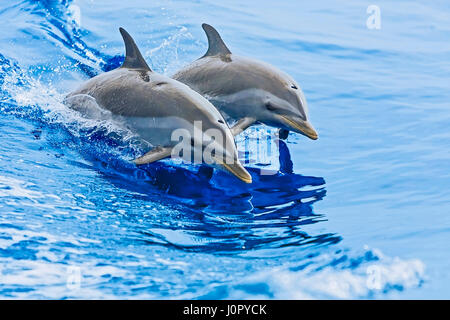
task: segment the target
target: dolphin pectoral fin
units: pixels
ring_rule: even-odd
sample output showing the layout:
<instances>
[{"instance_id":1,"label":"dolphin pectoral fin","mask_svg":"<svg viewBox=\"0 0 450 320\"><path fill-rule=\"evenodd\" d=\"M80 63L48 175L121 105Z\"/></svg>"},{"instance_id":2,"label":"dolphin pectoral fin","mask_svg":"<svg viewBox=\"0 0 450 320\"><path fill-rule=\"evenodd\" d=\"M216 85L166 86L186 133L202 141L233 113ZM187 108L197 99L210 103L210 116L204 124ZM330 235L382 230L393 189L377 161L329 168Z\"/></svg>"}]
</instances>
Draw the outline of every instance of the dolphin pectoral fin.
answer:
<instances>
[{"instance_id":1,"label":"dolphin pectoral fin","mask_svg":"<svg viewBox=\"0 0 450 320\"><path fill-rule=\"evenodd\" d=\"M161 147L159 146L154 148L142 156L134 160L134 163L138 165L148 164L168 157L170 156L172 149L172 148Z\"/></svg>"},{"instance_id":2,"label":"dolphin pectoral fin","mask_svg":"<svg viewBox=\"0 0 450 320\"><path fill-rule=\"evenodd\" d=\"M203 57L210 56L223 55L227 55L231 54L231 52L227 47L219 34L216 29L209 25L203 22L202 27L207 35L208 41L208 50Z\"/></svg>"},{"instance_id":3,"label":"dolphin pectoral fin","mask_svg":"<svg viewBox=\"0 0 450 320\"><path fill-rule=\"evenodd\" d=\"M230 129L233 135L234 136L238 135L250 126L255 123L256 120L253 118L246 117L239 120L239 121L235 123L235 125L231 128Z\"/></svg>"},{"instance_id":4,"label":"dolphin pectoral fin","mask_svg":"<svg viewBox=\"0 0 450 320\"><path fill-rule=\"evenodd\" d=\"M122 28L118 28L123 38L125 44L126 50L126 54L125 59L121 67L122 68L137 69L141 69L149 71L152 71L144 59L134 40L126 30Z\"/></svg>"}]
</instances>

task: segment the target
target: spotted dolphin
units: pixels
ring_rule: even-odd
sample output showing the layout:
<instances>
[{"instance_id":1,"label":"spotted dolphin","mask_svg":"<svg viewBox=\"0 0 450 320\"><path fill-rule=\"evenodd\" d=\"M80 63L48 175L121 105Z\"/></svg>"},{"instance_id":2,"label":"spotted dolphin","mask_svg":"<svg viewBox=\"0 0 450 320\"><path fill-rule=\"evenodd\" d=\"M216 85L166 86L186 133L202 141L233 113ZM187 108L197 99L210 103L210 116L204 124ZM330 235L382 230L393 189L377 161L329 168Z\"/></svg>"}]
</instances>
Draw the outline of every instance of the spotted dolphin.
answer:
<instances>
[{"instance_id":1,"label":"spotted dolphin","mask_svg":"<svg viewBox=\"0 0 450 320\"><path fill-rule=\"evenodd\" d=\"M212 150L209 165L228 171L244 182L251 183L251 176L238 160L238 154L232 133L220 112L206 99L183 83L152 71L145 61L131 36L121 27L120 30L126 49L126 57L120 68L98 75L87 81L66 97L65 102L70 107L86 114L91 117L110 117L115 120L120 121L141 138L155 147L145 154L134 161L137 165L150 163L170 156L175 157L184 157L184 151L178 154L173 152L177 146L180 150L183 146L195 154L201 154L200 162L204 162L203 152L207 146ZM173 139L173 134L177 129L181 129L188 133L189 139L185 139L180 148L180 140ZM216 140L216 136L221 136L222 141Z\"/></svg>"},{"instance_id":2,"label":"spotted dolphin","mask_svg":"<svg viewBox=\"0 0 450 320\"><path fill-rule=\"evenodd\" d=\"M232 131L235 136L253 124L258 122L275 127L280 128L280 136L286 137L290 130L304 135L314 140L318 139L318 134L309 121L308 116L308 109L306 99L300 87L293 78L269 64L252 59L232 54L215 28L207 24L202 25L208 39L208 50L202 57L177 72L173 78L186 84L210 100L221 112L227 120L235 121Z\"/></svg>"}]
</instances>

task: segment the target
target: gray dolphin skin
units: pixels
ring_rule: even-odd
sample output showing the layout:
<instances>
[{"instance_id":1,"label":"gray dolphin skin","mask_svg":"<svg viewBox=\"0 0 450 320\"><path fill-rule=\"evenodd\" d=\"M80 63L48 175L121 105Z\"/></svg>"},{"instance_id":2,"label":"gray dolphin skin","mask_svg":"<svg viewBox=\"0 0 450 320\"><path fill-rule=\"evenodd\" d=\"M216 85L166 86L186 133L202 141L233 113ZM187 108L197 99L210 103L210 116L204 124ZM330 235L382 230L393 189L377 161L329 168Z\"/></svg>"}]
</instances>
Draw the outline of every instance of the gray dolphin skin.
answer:
<instances>
[{"instance_id":1,"label":"gray dolphin skin","mask_svg":"<svg viewBox=\"0 0 450 320\"><path fill-rule=\"evenodd\" d=\"M308 120L308 111L306 99L298 84L289 75L266 63L232 54L225 44L216 30L208 24L202 25L208 39L208 50L205 55L176 73L173 78L186 84L207 98L217 107L227 120L237 121L231 130L235 136L253 124L258 122L275 127L280 128L280 136L287 136L289 130L302 134L314 140L318 139L318 134Z\"/></svg>"},{"instance_id":2,"label":"gray dolphin skin","mask_svg":"<svg viewBox=\"0 0 450 320\"><path fill-rule=\"evenodd\" d=\"M186 85L170 78L152 71L145 61L131 36L124 29L120 28L126 49L126 57L121 67L99 75L87 81L79 88L66 97L65 102L68 106L81 112L90 117L109 118L121 122L145 141L155 146L152 150L135 160L135 164L147 164L171 156L178 156L172 152L176 146L180 147L180 140L173 141L172 135L175 130L182 129L189 133L189 141L181 141L194 155L208 147L215 150L207 164L228 171L244 182L251 183L251 176L238 160L238 154L234 140L233 134L222 116L209 101ZM221 135L222 143L212 138L211 132L217 132ZM201 129L197 124L201 121ZM202 157L201 162L205 162Z\"/></svg>"}]
</instances>

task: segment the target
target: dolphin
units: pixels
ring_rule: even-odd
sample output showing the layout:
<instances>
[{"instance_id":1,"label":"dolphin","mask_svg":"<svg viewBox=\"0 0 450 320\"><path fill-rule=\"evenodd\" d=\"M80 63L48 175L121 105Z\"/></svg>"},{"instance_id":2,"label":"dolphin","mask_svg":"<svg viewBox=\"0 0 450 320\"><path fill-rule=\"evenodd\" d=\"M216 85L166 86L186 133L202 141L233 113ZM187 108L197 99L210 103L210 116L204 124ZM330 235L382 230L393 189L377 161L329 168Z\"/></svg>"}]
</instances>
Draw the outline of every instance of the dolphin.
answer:
<instances>
[{"instance_id":1,"label":"dolphin","mask_svg":"<svg viewBox=\"0 0 450 320\"><path fill-rule=\"evenodd\" d=\"M152 71L145 61L133 39L125 29L119 28L125 44L126 56L124 62L119 68L96 76L87 81L66 97L65 102L68 106L81 112L87 116L101 119L108 118L119 121L126 126L143 140L155 147L142 156L133 161L138 165L150 163L171 156L177 158L186 158L185 150L193 152L194 156L200 154L199 162L228 171L244 182L251 183L251 176L238 160L238 154L232 133L220 112L205 98L184 84L168 77ZM173 134L177 129L181 129L188 134L174 139ZM206 148L212 151L209 158L209 162L205 161L203 152ZM173 151L177 148L182 151L177 153Z\"/></svg>"},{"instance_id":2,"label":"dolphin","mask_svg":"<svg viewBox=\"0 0 450 320\"><path fill-rule=\"evenodd\" d=\"M236 122L232 128L233 135L237 135L248 127L258 122L275 127L280 128L280 138L286 138L290 130L304 135L315 141L319 136L308 119L308 109L306 99L300 87L295 80L285 73L269 64L248 58L234 55L227 47L216 29L206 23L201 25L208 38L208 50L202 57L177 72L173 78L188 85L211 101L220 111L228 121Z\"/></svg>"}]
</instances>

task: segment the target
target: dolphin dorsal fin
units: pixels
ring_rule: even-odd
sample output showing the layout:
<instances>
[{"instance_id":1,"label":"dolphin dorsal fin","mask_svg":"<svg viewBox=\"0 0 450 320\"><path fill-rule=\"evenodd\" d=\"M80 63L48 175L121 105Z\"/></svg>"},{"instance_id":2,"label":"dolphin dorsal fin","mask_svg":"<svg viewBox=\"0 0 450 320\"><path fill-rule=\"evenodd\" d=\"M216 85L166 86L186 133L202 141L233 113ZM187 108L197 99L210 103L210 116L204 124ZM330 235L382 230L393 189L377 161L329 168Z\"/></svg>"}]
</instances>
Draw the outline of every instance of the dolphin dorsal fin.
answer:
<instances>
[{"instance_id":1,"label":"dolphin dorsal fin","mask_svg":"<svg viewBox=\"0 0 450 320\"><path fill-rule=\"evenodd\" d=\"M227 47L223 41L221 37L215 28L210 25L203 23L202 26L207 36L208 40L208 50L203 57L210 56L222 55L226 55L231 54L231 52Z\"/></svg>"},{"instance_id":2,"label":"dolphin dorsal fin","mask_svg":"<svg viewBox=\"0 0 450 320\"><path fill-rule=\"evenodd\" d=\"M124 61L121 67L123 68L138 69L142 69L152 71L145 61L138 48L135 42L128 32L124 28L119 28L119 29L124 41L126 49L126 56Z\"/></svg>"}]
</instances>

